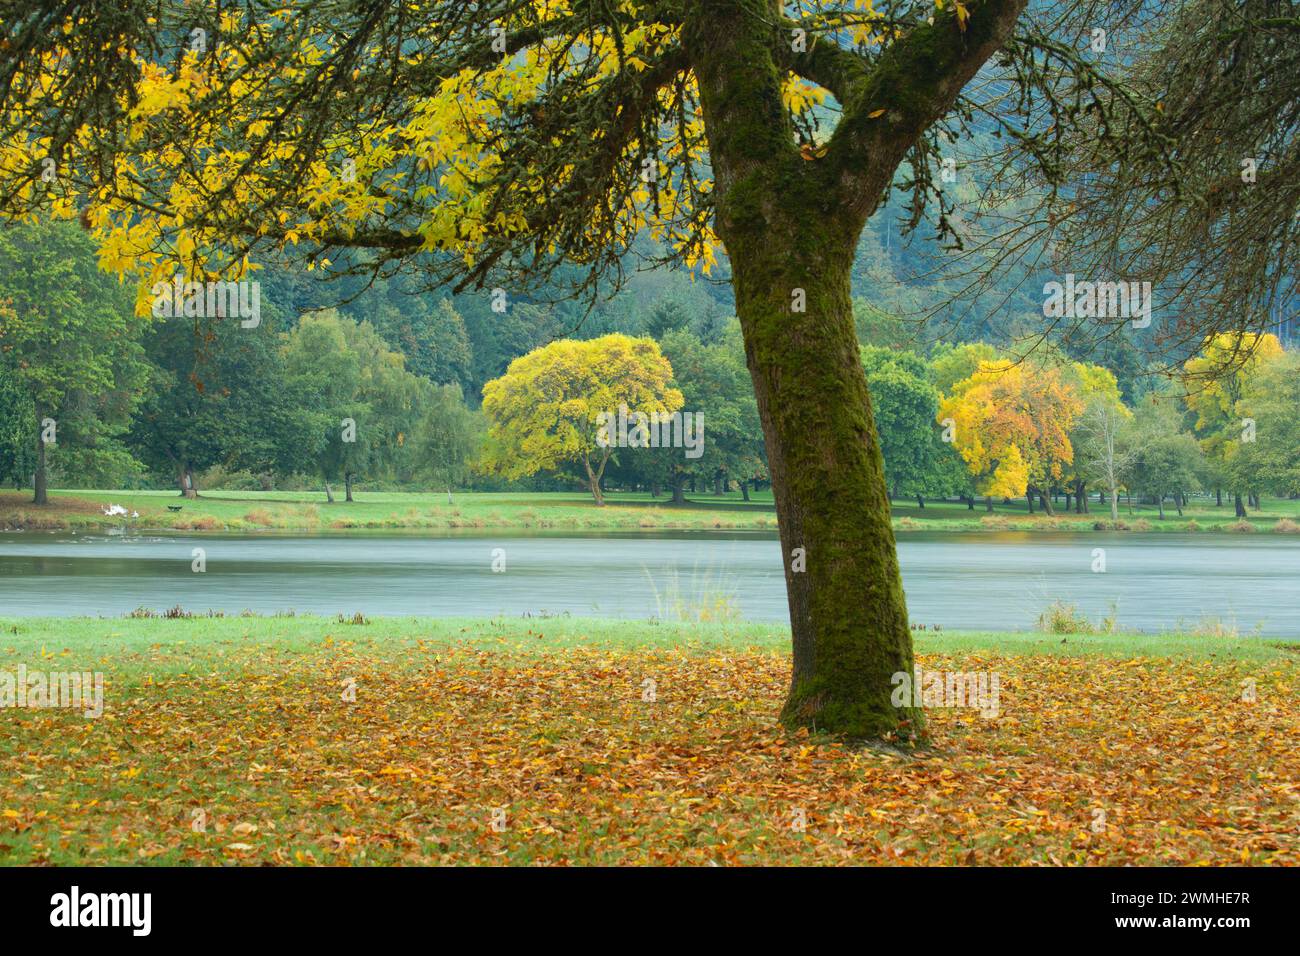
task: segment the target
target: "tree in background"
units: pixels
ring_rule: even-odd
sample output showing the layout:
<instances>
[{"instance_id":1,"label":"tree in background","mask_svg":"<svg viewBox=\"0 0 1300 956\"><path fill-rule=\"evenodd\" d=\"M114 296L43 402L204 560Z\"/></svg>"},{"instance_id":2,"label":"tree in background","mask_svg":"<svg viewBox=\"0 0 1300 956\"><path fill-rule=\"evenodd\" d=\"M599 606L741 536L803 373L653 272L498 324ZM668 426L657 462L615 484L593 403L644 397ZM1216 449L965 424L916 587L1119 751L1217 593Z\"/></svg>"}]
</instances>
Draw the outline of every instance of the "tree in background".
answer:
<instances>
[{"instance_id":1,"label":"tree in background","mask_svg":"<svg viewBox=\"0 0 1300 956\"><path fill-rule=\"evenodd\" d=\"M353 486L357 476L380 473L396 464L407 439L420 420L416 404L425 380L406 371L403 355L392 351L369 323L356 323L332 310L304 317L285 341L284 360L288 379L315 403L321 446L315 461L325 486L327 502L334 502L330 480L341 478L345 485L345 500L353 501Z\"/></svg>"},{"instance_id":2,"label":"tree in background","mask_svg":"<svg viewBox=\"0 0 1300 956\"><path fill-rule=\"evenodd\" d=\"M1032 498L1036 491L1046 513L1051 514L1050 485L1061 478L1074 456L1068 434L1083 407L1075 391L1057 368L1001 360L992 362L982 361L974 375L956 384L952 394L941 403L939 418L954 421L954 443L972 474L981 479L983 494L1006 493L1003 489L1013 486L1026 495L1032 512ZM1023 468L1025 487L1019 488Z\"/></svg>"},{"instance_id":3,"label":"tree in background","mask_svg":"<svg viewBox=\"0 0 1300 956\"><path fill-rule=\"evenodd\" d=\"M1132 491L1152 497L1157 505L1160 518L1164 518L1164 500L1172 494L1178 514L1182 515L1182 505L1187 493L1198 486L1204 474L1204 455L1195 437L1184 429L1183 412L1174 396L1152 393L1140 402L1130 421L1125 424L1121 440L1125 448L1124 482Z\"/></svg>"},{"instance_id":4,"label":"tree in background","mask_svg":"<svg viewBox=\"0 0 1300 956\"><path fill-rule=\"evenodd\" d=\"M600 482L615 445L598 442L598 415L618 415L621 406L644 415L676 412L683 407L683 394L671 385L674 371L654 340L615 334L589 340L560 340L512 361L505 375L485 384L482 409L489 425L480 467L513 480L571 463L581 463L596 504L605 503Z\"/></svg>"},{"instance_id":5,"label":"tree in background","mask_svg":"<svg viewBox=\"0 0 1300 956\"><path fill-rule=\"evenodd\" d=\"M939 408L939 392L929 380L929 370L924 360L914 353L864 344L860 351L871 395L874 420L879 436L888 486L895 495L913 495L922 509L925 495L943 494L941 460L952 457L952 450L941 441L941 432L936 424Z\"/></svg>"},{"instance_id":6,"label":"tree in background","mask_svg":"<svg viewBox=\"0 0 1300 956\"><path fill-rule=\"evenodd\" d=\"M16 489L31 479L35 467L36 417L30 398L15 375L8 371L5 363L0 359L0 483L12 481Z\"/></svg>"},{"instance_id":7,"label":"tree in background","mask_svg":"<svg viewBox=\"0 0 1300 956\"><path fill-rule=\"evenodd\" d=\"M1067 494L1067 507L1070 492L1075 496L1076 512L1087 513L1087 486L1098 481L1109 488L1112 500L1122 463L1116 457L1119 452L1115 442L1120 426L1130 415L1123 402L1117 378L1111 371L1098 365L1066 360L1062 373L1082 402L1082 409L1069 432L1070 442L1075 452L1073 466L1068 477L1071 489Z\"/></svg>"},{"instance_id":8,"label":"tree in background","mask_svg":"<svg viewBox=\"0 0 1300 956\"><path fill-rule=\"evenodd\" d=\"M1186 385L1185 404L1196 416L1195 429L1205 455L1223 478L1229 480L1237 518L1248 516L1243 496L1252 490L1251 476L1229 466L1248 431L1245 421L1245 408L1238 408L1248 382L1259 373L1261 367L1283 356L1282 348L1275 335L1244 332L1225 332L1208 338L1198 356L1188 361L1184 367Z\"/></svg>"},{"instance_id":9,"label":"tree in background","mask_svg":"<svg viewBox=\"0 0 1300 956\"><path fill-rule=\"evenodd\" d=\"M464 388L472 382L473 354L464 320L450 298L431 299L427 296L405 295L394 291L375 307L362 313L364 320L369 320L388 344L405 356L407 370L439 385L455 383Z\"/></svg>"},{"instance_id":10,"label":"tree in background","mask_svg":"<svg viewBox=\"0 0 1300 956\"><path fill-rule=\"evenodd\" d=\"M761 427L744 360L738 325L733 324L716 344L708 344L684 327L668 332L659 344L672 367L675 386L683 393L683 410L704 415L707 438L701 457L687 460L681 449L667 448L630 450L638 460L652 461L656 476L666 476L675 504L684 503L683 488L686 477L692 471L714 484L715 492L720 493L731 475L738 478L746 499L750 481L766 471Z\"/></svg>"},{"instance_id":11,"label":"tree in background","mask_svg":"<svg viewBox=\"0 0 1300 956\"><path fill-rule=\"evenodd\" d=\"M116 437L125 429L147 374L137 337L143 321L135 316L130 297L115 279L97 269L92 242L72 223L42 226L21 224L0 231L0 356L7 375L31 400L32 427L27 436L34 441L34 504L48 503L47 449L65 444L108 455L117 469L122 466L122 448Z\"/></svg>"},{"instance_id":12,"label":"tree in background","mask_svg":"<svg viewBox=\"0 0 1300 956\"><path fill-rule=\"evenodd\" d=\"M162 318L154 320L141 341L151 365L149 389L132 423L128 439L130 446L154 472L172 475L182 497L198 497L195 473L216 465L270 472L290 454L310 456L313 446L304 429L291 427L298 403L292 385L285 380L273 311L267 308L258 327L244 328L236 318Z\"/></svg>"},{"instance_id":13,"label":"tree in background","mask_svg":"<svg viewBox=\"0 0 1300 956\"><path fill-rule=\"evenodd\" d=\"M1242 384L1241 396L1235 407L1241 429L1225 463L1230 484L1238 488L1265 490L1284 496L1300 495L1300 355L1288 352L1260 362Z\"/></svg>"},{"instance_id":14,"label":"tree in background","mask_svg":"<svg viewBox=\"0 0 1300 956\"><path fill-rule=\"evenodd\" d=\"M453 504L452 488L465 480L482 439L482 417L465 406L459 385L435 385L422 379L414 405L419 416L414 426L412 437L404 444L409 453L403 456L400 474L408 480L418 477L430 479L436 486L446 488L448 504Z\"/></svg>"},{"instance_id":15,"label":"tree in background","mask_svg":"<svg viewBox=\"0 0 1300 956\"><path fill-rule=\"evenodd\" d=\"M1123 404L1111 401L1105 395L1094 395L1087 399L1071 437L1076 451L1076 473L1079 477L1079 502L1086 511L1085 486L1089 483L1101 485L1105 489L1113 522L1118 520L1118 494L1129 464L1129 448L1123 440L1123 431L1132 414Z\"/></svg>"}]
</instances>

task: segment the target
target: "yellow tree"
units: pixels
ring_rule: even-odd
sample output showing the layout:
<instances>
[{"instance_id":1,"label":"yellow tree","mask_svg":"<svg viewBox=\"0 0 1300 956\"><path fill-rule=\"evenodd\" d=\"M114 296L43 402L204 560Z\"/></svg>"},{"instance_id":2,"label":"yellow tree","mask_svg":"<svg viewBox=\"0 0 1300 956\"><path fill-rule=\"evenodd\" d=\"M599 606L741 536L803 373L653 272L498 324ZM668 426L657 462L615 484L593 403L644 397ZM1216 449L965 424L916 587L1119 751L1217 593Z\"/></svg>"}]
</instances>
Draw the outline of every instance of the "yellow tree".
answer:
<instances>
[{"instance_id":1,"label":"yellow tree","mask_svg":"<svg viewBox=\"0 0 1300 956\"><path fill-rule=\"evenodd\" d=\"M432 280L507 296L538 289L595 299L621 276L636 239L647 234L664 259L706 272L724 245L767 450L786 567L794 659L785 722L860 739L920 731L922 712L891 702L892 676L914 666L881 459L853 321L849 279L860 233L895 184L946 234L955 223L938 171L975 114L994 116L1029 160L1059 178L1058 131L1084 126L1096 142L1142 151L1153 101L1118 96L1097 59L1076 56L1097 22L1088 3L1063 18L1021 0L880 0L850 4L769 0L491 0L472 5L459 0L286 0L272 4L231 4L208 0L73 0L57 5L1 0L0 208L12 215L75 215L100 238L105 266L141 275L146 289L182 270L194 279L240 275L260 247L295 255L313 269L336 259L352 270L408 264ZM966 86L985 65L1000 81ZM1095 120L1105 95L1107 123Z\"/></svg>"},{"instance_id":2,"label":"yellow tree","mask_svg":"<svg viewBox=\"0 0 1300 956\"><path fill-rule=\"evenodd\" d=\"M605 503L600 484L606 464L619 441L611 432L611 415L616 422L624 409L623 418L646 427L651 416L666 416L682 409L683 394L672 386L673 370L653 339L614 334L590 340L559 340L513 361L504 375L484 385L482 409L490 425L480 467L513 480L570 463L581 463L597 506Z\"/></svg>"},{"instance_id":3,"label":"yellow tree","mask_svg":"<svg viewBox=\"0 0 1300 956\"><path fill-rule=\"evenodd\" d=\"M1074 456L1068 433L1083 408L1076 390L1064 379L1058 368L1000 360L980 362L976 372L954 386L953 394L942 401L938 418L954 421L954 444L985 495L1027 494L1032 512L1032 494L1037 491L1045 510L1051 515L1050 484L1061 478Z\"/></svg>"}]
</instances>

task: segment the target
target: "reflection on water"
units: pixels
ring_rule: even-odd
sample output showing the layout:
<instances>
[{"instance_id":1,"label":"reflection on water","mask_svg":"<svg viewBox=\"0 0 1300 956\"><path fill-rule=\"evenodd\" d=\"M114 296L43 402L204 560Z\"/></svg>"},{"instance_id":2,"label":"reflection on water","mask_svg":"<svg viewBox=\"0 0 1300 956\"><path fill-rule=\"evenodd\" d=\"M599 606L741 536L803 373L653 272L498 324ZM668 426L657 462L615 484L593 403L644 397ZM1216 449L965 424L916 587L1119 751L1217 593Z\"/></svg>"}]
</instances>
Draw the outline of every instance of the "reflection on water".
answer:
<instances>
[{"instance_id":1,"label":"reflection on water","mask_svg":"<svg viewBox=\"0 0 1300 956\"><path fill-rule=\"evenodd\" d=\"M597 535L357 536L86 535L0 532L0 615L118 615L139 607L302 612L461 616L555 613L640 618L785 620L787 613L779 544L773 535L695 532ZM1300 545L1281 537L1183 535L1002 533L962 534L919 533L903 536L899 548L912 621L961 629L1025 629L1055 600L1065 600L1094 621L1113 614L1125 629L1162 630L1218 619L1272 635L1300 637ZM1106 548L1106 573L1093 573L1093 548ZM192 572L195 548L203 549L206 572Z\"/></svg>"}]
</instances>

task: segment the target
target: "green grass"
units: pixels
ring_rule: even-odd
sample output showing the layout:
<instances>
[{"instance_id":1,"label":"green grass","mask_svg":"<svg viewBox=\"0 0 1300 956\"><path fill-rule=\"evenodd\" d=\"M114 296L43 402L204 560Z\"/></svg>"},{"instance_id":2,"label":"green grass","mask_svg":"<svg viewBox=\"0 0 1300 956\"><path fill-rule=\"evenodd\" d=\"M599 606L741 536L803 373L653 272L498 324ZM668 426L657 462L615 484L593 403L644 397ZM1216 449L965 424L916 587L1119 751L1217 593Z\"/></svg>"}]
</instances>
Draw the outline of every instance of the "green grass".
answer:
<instances>
[{"instance_id":1,"label":"green grass","mask_svg":"<svg viewBox=\"0 0 1300 956\"><path fill-rule=\"evenodd\" d=\"M667 497L653 499L647 494L610 494L606 507L596 507L589 495L573 493L459 493L449 505L445 493L357 492L355 502L326 503L323 494L307 492L265 492L213 491L188 501L168 491L80 491L52 492L50 506L42 508L30 504L30 496L0 493L0 527L98 529L128 526L150 530L167 529L191 531L327 531L413 529L443 530L504 529L612 530L697 529L776 530L776 517L770 494L749 504L724 498L713 502L705 496L684 506L669 506ZM108 518L101 511L109 502L139 513L139 519Z\"/></svg>"},{"instance_id":2,"label":"green grass","mask_svg":"<svg viewBox=\"0 0 1300 956\"><path fill-rule=\"evenodd\" d=\"M776 516L770 491L754 493L746 503L738 492L692 495L685 506L672 506L665 495L655 499L644 493L610 493L606 507L596 507L588 494L560 492L458 493L449 505L444 493L356 492L357 501L327 504L321 492L208 491L196 500L183 500L171 491L85 491L53 491L50 505L36 508L24 492L0 493L0 528L98 530L128 526L142 530L251 532L256 531L346 532L352 530L561 530L586 531L723 530L776 531ZM1092 514L1029 515L1024 500L997 505L990 515L981 503L972 511L962 503L930 502L922 509L912 500L896 500L891 507L897 532L1077 531L1110 530L1108 511L1093 504ZM1264 499L1264 508L1238 523L1229 504L1219 507L1208 497L1195 499L1180 518L1170 507L1162 521L1153 506L1121 507L1119 531L1142 532L1300 533L1300 501ZM140 513L137 519L109 518L101 511L110 502Z\"/></svg>"},{"instance_id":3,"label":"green grass","mask_svg":"<svg viewBox=\"0 0 1300 956\"><path fill-rule=\"evenodd\" d=\"M93 720L68 709L0 709L0 865L139 864L939 864L1296 864L1295 812L1298 648L1280 641L1183 635L1069 635L917 632L918 661L927 669L1000 673L1001 713L927 707L933 749L909 759L782 730L775 718L789 680L788 631L776 625L691 625L564 618L471 620L379 619L353 624L317 617L176 619L0 619L0 672L97 670L105 677L104 716ZM808 820L806 830L791 830L795 810ZM1093 828L1098 807L1106 812L1106 828ZM1254 687L1258 700L1243 702L1243 685Z\"/></svg>"},{"instance_id":4,"label":"green grass","mask_svg":"<svg viewBox=\"0 0 1300 956\"><path fill-rule=\"evenodd\" d=\"M387 654L399 654L405 649L443 645L481 652L531 655L560 654L578 649L614 652L673 650L705 655L727 651L788 653L789 627L768 623L678 623L566 617L432 618L374 617L358 625L318 615L278 617L108 618L0 618L0 663L49 659L49 654L75 659L79 667L95 663L117 667L126 679L160 665L221 667L228 649L257 646L288 655L308 654L345 642L349 647L381 649ZM1213 636L1185 633L1060 635L1037 632L928 631L914 631L914 644L921 653L976 653L1132 656L1211 656L1243 660L1272 660L1296 655L1300 643L1254 635Z\"/></svg>"}]
</instances>

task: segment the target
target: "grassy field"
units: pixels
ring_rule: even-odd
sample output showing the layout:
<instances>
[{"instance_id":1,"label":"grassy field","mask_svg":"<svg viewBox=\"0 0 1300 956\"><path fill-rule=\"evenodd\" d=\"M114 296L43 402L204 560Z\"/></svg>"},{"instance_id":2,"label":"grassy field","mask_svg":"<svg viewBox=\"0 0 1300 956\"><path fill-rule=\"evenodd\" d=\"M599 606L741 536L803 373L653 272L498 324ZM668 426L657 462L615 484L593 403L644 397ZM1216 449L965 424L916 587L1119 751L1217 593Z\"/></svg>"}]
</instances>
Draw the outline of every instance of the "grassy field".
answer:
<instances>
[{"instance_id":1,"label":"grassy field","mask_svg":"<svg viewBox=\"0 0 1300 956\"><path fill-rule=\"evenodd\" d=\"M144 530L216 531L331 531L401 529L550 529L588 531L691 530L721 529L775 531L777 524L770 492L754 493L752 502L744 502L739 493L694 495L686 506L671 506L666 496L654 499L647 494L611 493L606 507L596 507L588 495L577 493L460 493L450 505L443 493L357 492L357 501L327 504L321 493L212 491L195 500L183 500L171 491L78 491L52 493L50 506L32 506L28 493L0 492L0 528L101 530L126 526ZM923 509L910 499L893 502L894 526L899 531L1086 531L1111 529L1108 511L1093 504L1093 514L1028 515L1024 501L998 504L990 515L981 503L974 511L959 503L929 502ZM1163 521L1153 506L1122 508L1118 530L1171 532L1300 533L1300 501L1264 499L1264 508L1243 521L1235 520L1230 502L1217 508L1212 498L1195 499L1180 517L1169 507ZM108 517L101 512L111 503L139 513L137 518Z\"/></svg>"},{"instance_id":2,"label":"grassy field","mask_svg":"<svg viewBox=\"0 0 1300 956\"><path fill-rule=\"evenodd\" d=\"M416 863L965 864L1300 864L1299 646L1241 637L916 633L923 669L997 673L1001 689L997 716L961 708L928 708L932 747L913 756L849 748L823 738L785 734L774 721L789 678L788 633L778 626L657 624L574 619L418 620L231 617L211 619L0 619L0 672L92 670L105 674L105 714L96 720L66 709L0 709L0 863L319 864Z\"/></svg>"}]
</instances>

